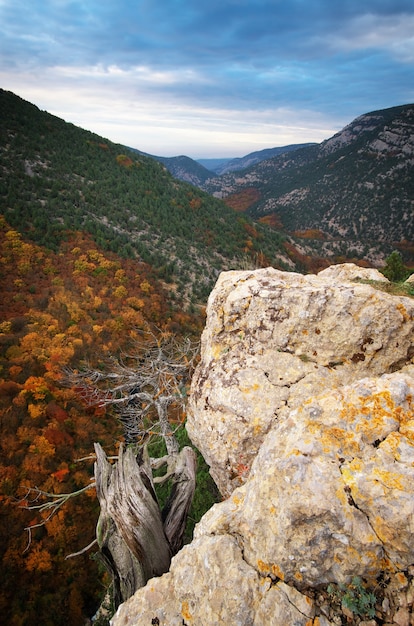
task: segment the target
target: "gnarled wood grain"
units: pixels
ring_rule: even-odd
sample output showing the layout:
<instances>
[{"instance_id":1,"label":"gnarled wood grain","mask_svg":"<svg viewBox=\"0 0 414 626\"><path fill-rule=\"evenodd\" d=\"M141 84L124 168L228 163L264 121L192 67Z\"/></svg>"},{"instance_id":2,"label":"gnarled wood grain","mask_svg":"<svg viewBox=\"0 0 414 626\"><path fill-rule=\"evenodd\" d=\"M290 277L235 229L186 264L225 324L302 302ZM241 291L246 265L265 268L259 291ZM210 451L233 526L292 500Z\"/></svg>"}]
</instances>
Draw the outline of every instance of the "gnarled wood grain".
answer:
<instances>
[{"instance_id":1,"label":"gnarled wood grain","mask_svg":"<svg viewBox=\"0 0 414 626\"><path fill-rule=\"evenodd\" d=\"M109 463L100 444L95 444L96 457L95 472L97 495L100 503L101 511L97 527L97 538L103 560L113 577L115 602L116 607L129 597L150 578L160 575L168 571L171 558L182 546L186 520L195 489L196 459L194 451L188 446L178 453L164 457L163 462L167 464L167 476L172 479L171 493L162 514L155 492L150 460L143 448L138 453L135 446L120 446L118 460L113 464Z\"/></svg>"}]
</instances>

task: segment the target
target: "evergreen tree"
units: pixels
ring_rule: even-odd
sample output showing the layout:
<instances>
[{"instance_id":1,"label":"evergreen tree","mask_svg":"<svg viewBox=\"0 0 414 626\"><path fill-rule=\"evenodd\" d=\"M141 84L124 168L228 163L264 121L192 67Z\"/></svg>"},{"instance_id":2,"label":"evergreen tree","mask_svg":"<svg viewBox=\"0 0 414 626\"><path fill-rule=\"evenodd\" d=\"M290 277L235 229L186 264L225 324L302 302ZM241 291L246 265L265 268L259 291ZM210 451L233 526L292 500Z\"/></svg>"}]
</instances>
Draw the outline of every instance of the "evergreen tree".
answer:
<instances>
[{"instance_id":1,"label":"evergreen tree","mask_svg":"<svg viewBox=\"0 0 414 626\"><path fill-rule=\"evenodd\" d=\"M394 250L386 259L386 263L385 267L381 270L384 276L392 282L401 282L407 279L410 274L409 270L403 263L402 256L398 251Z\"/></svg>"}]
</instances>

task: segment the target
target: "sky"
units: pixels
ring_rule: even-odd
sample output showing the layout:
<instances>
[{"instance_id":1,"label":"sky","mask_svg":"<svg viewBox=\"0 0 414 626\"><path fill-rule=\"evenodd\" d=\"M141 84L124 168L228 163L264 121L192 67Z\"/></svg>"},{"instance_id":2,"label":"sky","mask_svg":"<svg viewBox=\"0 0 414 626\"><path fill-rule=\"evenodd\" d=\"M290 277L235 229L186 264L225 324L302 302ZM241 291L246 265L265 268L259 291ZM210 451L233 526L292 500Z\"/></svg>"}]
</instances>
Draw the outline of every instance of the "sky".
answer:
<instances>
[{"instance_id":1,"label":"sky","mask_svg":"<svg viewBox=\"0 0 414 626\"><path fill-rule=\"evenodd\" d=\"M414 102L414 4L412 0L0 0L0 87L13 92L44 110L113 141L159 156L187 155L193 158L235 157L266 148L327 139L359 115L376 110Z\"/></svg>"}]
</instances>

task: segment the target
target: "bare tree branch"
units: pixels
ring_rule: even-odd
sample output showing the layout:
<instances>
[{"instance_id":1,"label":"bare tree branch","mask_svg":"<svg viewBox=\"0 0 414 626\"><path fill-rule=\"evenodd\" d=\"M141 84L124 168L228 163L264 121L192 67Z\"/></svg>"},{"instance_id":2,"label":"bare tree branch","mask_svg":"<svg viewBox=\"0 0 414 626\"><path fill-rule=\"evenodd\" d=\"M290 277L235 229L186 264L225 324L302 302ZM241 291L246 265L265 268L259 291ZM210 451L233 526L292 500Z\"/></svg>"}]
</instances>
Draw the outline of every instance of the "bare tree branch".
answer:
<instances>
[{"instance_id":1,"label":"bare tree branch","mask_svg":"<svg viewBox=\"0 0 414 626\"><path fill-rule=\"evenodd\" d=\"M25 497L21 499L21 507L27 510L37 510L41 512L48 511L50 510L50 513L46 519L41 523L38 526L42 525L51 518L58 509L70 499L75 497L88 490L95 487L95 483L91 481L91 483L76 491L62 494L56 494L44 491L36 487L34 488L28 488ZM47 501L37 504L23 504L23 502L27 501L29 497L33 492L37 496L29 502L37 502L40 497L47 498Z\"/></svg>"},{"instance_id":2,"label":"bare tree branch","mask_svg":"<svg viewBox=\"0 0 414 626\"><path fill-rule=\"evenodd\" d=\"M186 390L190 381L198 354L199 345L188 340L178 341L172 334L151 332L143 335L130 354L125 354L118 360L110 358L106 371L85 366L82 370L65 369L65 385L72 388L88 406L111 407L123 426L125 443L120 445L118 457L107 457L100 445L95 443L95 454L78 460L94 460L95 481L78 491L68 494L52 494L36 488L29 488L25 498L36 495L24 508L48 514L42 521L28 528L30 547L31 529L44 525L60 507L70 499L96 486L97 495L100 505L100 514L96 530L96 542L99 547L101 560L112 575L115 607L126 600L151 577L159 575L168 570L171 558L182 546L186 521L195 489L196 473L196 454L189 446L180 450L171 421L172 415L180 427L186 403ZM153 435L162 436L168 453L160 459L150 459L147 452L147 444ZM155 484L171 482L170 493L162 512L155 491ZM95 540L80 551L70 555L66 559L81 554L94 546ZM153 478L152 471L166 467L164 475Z\"/></svg>"},{"instance_id":3,"label":"bare tree branch","mask_svg":"<svg viewBox=\"0 0 414 626\"><path fill-rule=\"evenodd\" d=\"M41 513L48 512L48 515L42 519L42 521L25 528L28 534L28 542L24 552L28 550L31 544L32 538L32 532L35 528L39 528L45 525L59 509L71 499L95 487L95 482L92 482L84 487L76 491L70 493L56 494L44 491L36 487L28 487L25 496L19 502L19 506L27 510L36 510ZM41 498L46 500L39 502Z\"/></svg>"},{"instance_id":4,"label":"bare tree branch","mask_svg":"<svg viewBox=\"0 0 414 626\"><path fill-rule=\"evenodd\" d=\"M90 406L112 407L123 427L126 442L146 441L152 434L159 434L164 438L169 452L176 453L178 449L173 442L172 431L167 414L172 410L176 412L182 411L186 402L186 389L192 374L198 354L199 344L186 339L179 342L173 334L161 333L158 337L153 332L144 334L141 340L134 345L134 351L123 355L119 360L111 359L105 372L88 367L81 370L65 370L66 384L75 388L80 397Z\"/></svg>"},{"instance_id":5,"label":"bare tree branch","mask_svg":"<svg viewBox=\"0 0 414 626\"><path fill-rule=\"evenodd\" d=\"M71 558L75 558L73 557L79 556L86 552L95 545L97 544L97 539L95 538L92 542L79 551L70 554L66 556L65 555L65 560Z\"/></svg>"}]
</instances>

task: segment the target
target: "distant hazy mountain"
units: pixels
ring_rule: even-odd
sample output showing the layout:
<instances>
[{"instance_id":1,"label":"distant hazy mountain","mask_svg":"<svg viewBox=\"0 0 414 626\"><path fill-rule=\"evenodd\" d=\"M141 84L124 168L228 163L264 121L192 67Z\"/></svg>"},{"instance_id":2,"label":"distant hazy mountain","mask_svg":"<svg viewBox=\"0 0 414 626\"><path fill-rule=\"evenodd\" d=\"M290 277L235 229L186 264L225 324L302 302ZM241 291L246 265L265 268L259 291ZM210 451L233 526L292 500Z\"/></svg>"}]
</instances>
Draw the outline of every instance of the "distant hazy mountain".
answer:
<instances>
[{"instance_id":1,"label":"distant hazy mountain","mask_svg":"<svg viewBox=\"0 0 414 626\"><path fill-rule=\"evenodd\" d=\"M169 172L177 179L191 184L198 187L202 187L206 181L215 175L212 171L207 169L199 162L184 155L173 157L166 157L148 154L132 147L133 151L156 160L164 165Z\"/></svg>"},{"instance_id":2,"label":"distant hazy mountain","mask_svg":"<svg viewBox=\"0 0 414 626\"><path fill-rule=\"evenodd\" d=\"M211 172L217 173L220 168L233 159L232 156L228 158L213 158L197 159L197 162L207 169Z\"/></svg>"},{"instance_id":3,"label":"distant hazy mountain","mask_svg":"<svg viewBox=\"0 0 414 626\"><path fill-rule=\"evenodd\" d=\"M294 151L301 148L316 145L312 143L303 143L301 144L296 144L280 147L271 148L253 152L243 157L226 160L216 160L218 161L216 165L210 166L210 168L205 164L207 160L199 160L198 162L219 175L248 168L260 162L288 152Z\"/></svg>"},{"instance_id":4,"label":"distant hazy mountain","mask_svg":"<svg viewBox=\"0 0 414 626\"><path fill-rule=\"evenodd\" d=\"M242 193L253 200L246 211L256 219L270 216L287 231L302 231L306 229L320 229L327 237L352 238L391 242L414 241L414 104L409 104L362 115L326 141L274 157L236 174L230 173L208 180L203 188L220 198Z\"/></svg>"},{"instance_id":5,"label":"distant hazy mountain","mask_svg":"<svg viewBox=\"0 0 414 626\"><path fill-rule=\"evenodd\" d=\"M272 148L254 152L240 158L220 159L204 159L194 160L187 156L165 157L153 155L136 150L135 151L146 156L151 157L164 164L170 173L176 178L202 188L210 178L230 172L238 171L252 166L262 161L284 153L290 152L307 146L316 145L311 143L297 144L281 147Z\"/></svg>"}]
</instances>

